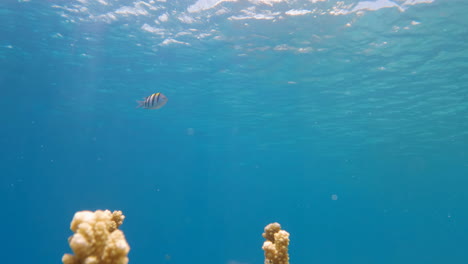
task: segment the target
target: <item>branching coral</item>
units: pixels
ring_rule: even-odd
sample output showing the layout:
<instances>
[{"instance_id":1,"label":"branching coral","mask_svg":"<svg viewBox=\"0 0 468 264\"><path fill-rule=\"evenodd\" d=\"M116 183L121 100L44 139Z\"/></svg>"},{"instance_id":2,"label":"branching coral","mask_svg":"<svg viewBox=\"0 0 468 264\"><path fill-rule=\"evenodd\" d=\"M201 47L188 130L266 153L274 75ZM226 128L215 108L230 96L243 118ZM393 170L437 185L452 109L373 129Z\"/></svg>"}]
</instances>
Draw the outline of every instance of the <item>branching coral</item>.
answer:
<instances>
[{"instance_id":1,"label":"branching coral","mask_svg":"<svg viewBox=\"0 0 468 264\"><path fill-rule=\"evenodd\" d=\"M265 252L265 264L289 264L288 245L289 247L289 233L284 230L281 230L281 227L279 223L273 223L265 226L265 231L262 235L266 240L264 243L262 248Z\"/></svg>"},{"instance_id":2,"label":"branching coral","mask_svg":"<svg viewBox=\"0 0 468 264\"><path fill-rule=\"evenodd\" d=\"M112 213L108 210L98 210L94 212L88 211L82 211L75 214L70 227L74 234L69 239L69 244L75 255L69 254L65 254L62 258L63 264L128 264L128 253L130 249L122 231L118 229L125 217L120 210ZM289 264L288 245L289 247L289 233L281 229L280 223L273 223L265 226L265 233L262 234L266 240L262 248L265 252L265 264Z\"/></svg>"},{"instance_id":3,"label":"branching coral","mask_svg":"<svg viewBox=\"0 0 468 264\"><path fill-rule=\"evenodd\" d=\"M120 210L112 213L108 210L103 211L98 210L94 212L88 211L82 211L75 214L70 227L75 234L69 238L69 243L75 255L65 254L62 258L63 264L128 264L128 259L127 255L130 249L122 231L117 229L122 224L125 217Z\"/></svg>"}]
</instances>

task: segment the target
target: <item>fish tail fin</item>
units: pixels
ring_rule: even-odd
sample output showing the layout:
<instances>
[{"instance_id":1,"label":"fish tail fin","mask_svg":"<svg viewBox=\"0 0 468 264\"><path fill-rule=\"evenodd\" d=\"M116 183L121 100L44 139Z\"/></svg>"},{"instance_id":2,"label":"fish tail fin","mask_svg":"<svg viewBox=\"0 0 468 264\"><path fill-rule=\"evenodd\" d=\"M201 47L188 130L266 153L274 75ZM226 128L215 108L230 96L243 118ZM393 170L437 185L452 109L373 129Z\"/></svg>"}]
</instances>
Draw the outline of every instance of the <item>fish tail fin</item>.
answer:
<instances>
[{"instance_id":1,"label":"fish tail fin","mask_svg":"<svg viewBox=\"0 0 468 264\"><path fill-rule=\"evenodd\" d=\"M140 108L144 106L144 101L141 101L137 100L135 101L139 104L135 107L137 108Z\"/></svg>"}]
</instances>

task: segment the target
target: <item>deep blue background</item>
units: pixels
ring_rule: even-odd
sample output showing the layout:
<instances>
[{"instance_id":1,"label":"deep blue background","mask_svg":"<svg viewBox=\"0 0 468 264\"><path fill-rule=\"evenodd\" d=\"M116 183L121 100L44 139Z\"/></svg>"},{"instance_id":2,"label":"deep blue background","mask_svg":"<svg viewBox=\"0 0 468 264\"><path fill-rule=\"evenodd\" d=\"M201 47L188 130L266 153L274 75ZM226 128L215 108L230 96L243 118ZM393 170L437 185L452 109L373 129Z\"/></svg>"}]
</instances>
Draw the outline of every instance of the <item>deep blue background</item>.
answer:
<instances>
[{"instance_id":1,"label":"deep blue background","mask_svg":"<svg viewBox=\"0 0 468 264\"><path fill-rule=\"evenodd\" d=\"M101 209L122 210L127 217L122 226L131 248L130 263L263 263L262 234L265 224L277 221L291 234L290 263L467 263L468 225L467 201L468 147L467 29L462 10L467 10L464 3L426 5L412 12L399 13L391 8L364 15L359 26L329 42L312 45L326 47L329 52L300 54L270 50L239 56L233 46L244 42L198 42L189 47L160 47L154 53L147 53L153 40L136 28L104 23L65 23L48 2L6 2L0 6L0 85L2 93L0 97L0 193L2 237L0 255L3 263L59 263L63 254L71 252L67 244L70 222L75 211ZM170 100L163 109L151 111L135 108L135 101L154 92L163 92ZM391 35L392 25L412 20L421 21L421 27L400 35ZM225 34L246 34L233 22L225 22ZM387 41L391 47L381 52L365 49ZM124 36L130 31L143 46L131 45L135 40ZM279 34L272 42L290 38ZM383 16L390 22L375 25ZM343 58L349 58L352 64L348 67ZM377 70L383 64L388 71Z\"/></svg>"}]
</instances>

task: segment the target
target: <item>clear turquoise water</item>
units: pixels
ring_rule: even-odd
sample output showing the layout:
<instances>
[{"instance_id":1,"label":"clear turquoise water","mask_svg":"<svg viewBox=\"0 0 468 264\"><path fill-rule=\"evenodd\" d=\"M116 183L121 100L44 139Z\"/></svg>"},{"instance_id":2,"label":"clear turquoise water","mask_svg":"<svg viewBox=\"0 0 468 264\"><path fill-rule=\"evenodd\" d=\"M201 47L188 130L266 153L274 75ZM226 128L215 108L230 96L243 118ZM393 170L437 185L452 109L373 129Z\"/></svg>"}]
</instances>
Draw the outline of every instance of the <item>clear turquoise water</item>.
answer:
<instances>
[{"instance_id":1,"label":"clear turquoise water","mask_svg":"<svg viewBox=\"0 0 468 264\"><path fill-rule=\"evenodd\" d=\"M76 210L121 209L127 217L122 227L130 244L130 263L180 264L185 263L248 264L263 263L262 234L264 225L278 220L291 234L291 263L467 263L468 223L467 203L468 169L468 5L466 1L385 1L369 2L347 1L117 1L13 1L0 2L0 119L2 126L0 133L0 192L2 239L0 243L2 263L60 263L61 256L68 251L69 224ZM163 109L154 110L135 109L135 100L162 91L170 100Z\"/></svg>"}]
</instances>

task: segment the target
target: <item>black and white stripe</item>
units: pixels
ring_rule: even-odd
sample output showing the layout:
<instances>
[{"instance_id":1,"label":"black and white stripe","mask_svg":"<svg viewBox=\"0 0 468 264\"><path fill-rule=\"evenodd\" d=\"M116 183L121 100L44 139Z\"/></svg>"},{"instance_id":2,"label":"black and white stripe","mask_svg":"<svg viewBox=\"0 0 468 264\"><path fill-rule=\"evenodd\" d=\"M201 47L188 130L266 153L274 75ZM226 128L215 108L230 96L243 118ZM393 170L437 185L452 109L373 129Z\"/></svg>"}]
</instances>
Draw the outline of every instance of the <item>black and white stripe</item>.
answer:
<instances>
[{"instance_id":1,"label":"black and white stripe","mask_svg":"<svg viewBox=\"0 0 468 264\"><path fill-rule=\"evenodd\" d=\"M160 96L160 93L154 93L146 98L144 103L144 107L147 108L152 108L158 104Z\"/></svg>"}]
</instances>

